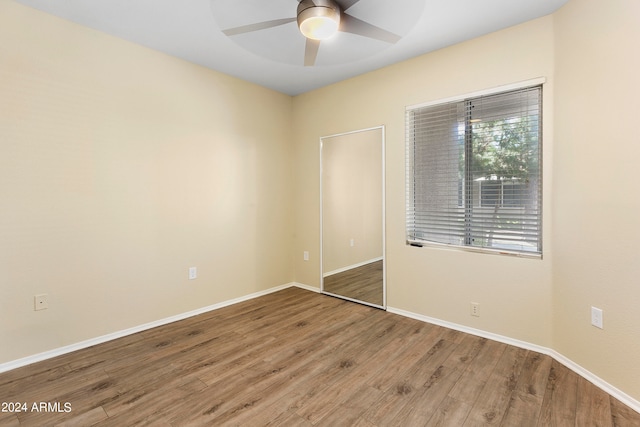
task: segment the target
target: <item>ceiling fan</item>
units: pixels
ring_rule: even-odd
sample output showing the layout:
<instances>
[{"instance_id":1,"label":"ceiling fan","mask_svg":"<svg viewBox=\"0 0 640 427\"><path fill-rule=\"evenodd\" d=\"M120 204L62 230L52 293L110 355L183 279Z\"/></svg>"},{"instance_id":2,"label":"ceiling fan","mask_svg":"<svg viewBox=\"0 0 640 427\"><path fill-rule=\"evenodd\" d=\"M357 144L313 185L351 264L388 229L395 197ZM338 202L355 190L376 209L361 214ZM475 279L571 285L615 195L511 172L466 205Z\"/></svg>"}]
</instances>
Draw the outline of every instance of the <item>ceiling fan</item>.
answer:
<instances>
[{"instance_id":1,"label":"ceiling fan","mask_svg":"<svg viewBox=\"0 0 640 427\"><path fill-rule=\"evenodd\" d=\"M292 5L290 15L281 18L271 19L223 29L223 33L232 38L283 26L297 22L300 37L304 36L305 42L303 61L304 66L309 67L316 65L318 54L321 44L340 32L352 34L383 42L390 45L397 43L401 38L401 36L357 17L348 11L362 0L295 0L298 2L297 11ZM263 2L260 7L270 8L267 2Z\"/></svg>"}]
</instances>

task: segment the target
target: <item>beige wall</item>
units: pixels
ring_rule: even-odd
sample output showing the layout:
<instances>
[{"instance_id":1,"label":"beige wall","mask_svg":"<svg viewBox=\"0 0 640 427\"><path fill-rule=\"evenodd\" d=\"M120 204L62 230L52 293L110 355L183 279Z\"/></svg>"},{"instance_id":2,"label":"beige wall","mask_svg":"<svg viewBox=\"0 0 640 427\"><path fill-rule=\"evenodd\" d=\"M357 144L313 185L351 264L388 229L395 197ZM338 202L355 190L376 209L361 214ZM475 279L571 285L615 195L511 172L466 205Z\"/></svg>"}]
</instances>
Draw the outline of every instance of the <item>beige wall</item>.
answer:
<instances>
[{"instance_id":1,"label":"beige wall","mask_svg":"<svg viewBox=\"0 0 640 427\"><path fill-rule=\"evenodd\" d=\"M640 156L640 134L638 130L640 107L636 98L640 91L640 3L636 0L573 0L555 15L556 41L556 67L554 175L553 197L554 349L640 401L640 239L640 179L638 175L638 160ZM590 326L590 306L595 306L604 310L604 331Z\"/></svg>"},{"instance_id":2,"label":"beige wall","mask_svg":"<svg viewBox=\"0 0 640 427\"><path fill-rule=\"evenodd\" d=\"M329 273L383 257L382 154L383 141L382 128L322 138L322 222L323 274Z\"/></svg>"},{"instance_id":3,"label":"beige wall","mask_svg":"<svg viewBox=\"0 0 640 427\"><path fill-rule=\"evenodd\" d=\"M293 230L291 212L291 98L47 15L7 0L0 2L0 218L0 343L1 363L203 307L291 282L293 277L290 250ZM48 293L49 310L33 311L33 295ZM189 266L198 266L198 280L186 280Z\"/></svg>"},{"instance_id":4,"label":"beige wall","mask_svg":"<svg viewBox=\"0 0 640 427\"><path fill-rule=\"evenodd\" d=\"M385 124L386 128L386 157L387 293L389 306L547 346L551 346L551 258L550 246L545 247L543 260L510 257L405 246L405 159L404 114L405 106L454 96L538 77L546 77L545 142L545 206L545 241L549 241L551 226L550 206L552 177L550 156L553 150L552 117L553 103L553 18L546 17L427 55L296 97L294 101L295 175L297 179L294 205L296 209L296 233L295 252L296 281L319 287L317 252L319 247L317 228L318 220L318 136ZM481 304L481 318L469 316L471 300ZM311 250L311 260L305 263L301 257L304 250Z\"/></svg>"}]
</instances>

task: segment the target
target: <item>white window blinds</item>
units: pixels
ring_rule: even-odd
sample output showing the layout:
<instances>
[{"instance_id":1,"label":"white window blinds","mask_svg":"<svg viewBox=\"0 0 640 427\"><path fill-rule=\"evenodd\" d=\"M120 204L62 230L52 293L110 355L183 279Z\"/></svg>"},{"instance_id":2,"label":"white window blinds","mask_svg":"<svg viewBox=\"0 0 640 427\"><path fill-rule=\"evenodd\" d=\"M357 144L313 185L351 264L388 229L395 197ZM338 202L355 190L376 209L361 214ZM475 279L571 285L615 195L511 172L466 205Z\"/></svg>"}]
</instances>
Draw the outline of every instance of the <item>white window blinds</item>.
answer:
<instances>
[{"instance_id":1,"label":"white window blinds","mask_svg":"<svg viewBox=\"0 0 640 427\"><path fill-rule=\"evenodd\" d=\"M541 254L541 203L542 188L541 165L541 120L542 86L531 87L430 106L406 109L407 165L407 242L418 246L426 242L524 254Z\"/></svg>"}]
</instances>

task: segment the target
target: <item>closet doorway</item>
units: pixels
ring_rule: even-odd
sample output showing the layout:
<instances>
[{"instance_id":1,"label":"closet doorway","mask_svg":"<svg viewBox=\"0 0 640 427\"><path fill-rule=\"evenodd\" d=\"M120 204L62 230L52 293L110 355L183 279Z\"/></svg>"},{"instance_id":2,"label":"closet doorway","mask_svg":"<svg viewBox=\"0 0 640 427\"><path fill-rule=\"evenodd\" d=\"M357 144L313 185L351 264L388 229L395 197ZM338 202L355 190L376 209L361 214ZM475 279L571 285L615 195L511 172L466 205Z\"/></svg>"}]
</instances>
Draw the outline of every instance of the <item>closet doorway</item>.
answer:
<instances>
[{"instance_id":1,"label":"closet doorway","mask_svg":"<svg viewBox=\"0 0 640 427\"><path fill-rule=\"evenodd\" d=\"M384 180L385 172L384 158L385 130L384 125L320 138L321 208L321 289L322 293L385 309L386 305Z\"/></svg>"}]
</instances>

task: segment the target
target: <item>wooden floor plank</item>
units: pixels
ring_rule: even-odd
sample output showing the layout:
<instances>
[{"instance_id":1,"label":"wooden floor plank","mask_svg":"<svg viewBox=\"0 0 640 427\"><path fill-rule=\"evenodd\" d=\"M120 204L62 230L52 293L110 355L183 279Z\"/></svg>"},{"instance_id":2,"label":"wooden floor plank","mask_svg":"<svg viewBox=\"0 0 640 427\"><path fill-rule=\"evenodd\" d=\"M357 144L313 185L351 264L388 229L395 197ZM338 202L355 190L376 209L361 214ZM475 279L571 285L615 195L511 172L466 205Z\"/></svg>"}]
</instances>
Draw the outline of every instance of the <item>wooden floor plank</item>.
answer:
<instances>
[{"instance_id":1,"label":"wooden floor plank","mask_svg":"<svg viewBox=\"0 0 640 427\"><path fill-rule=\"evenodd\" d=\"M577 393L576 416L576 425L588 425L601 427L604 426L611 426L612 422L611 403L610 405L609 395L602 390L594 386L584 378L578 376Z\"/></svg>"},{"instance_id":2,"label":"wooden floor plank","mask_svg":"<svg viewBox=\"0 0 640 427\"><path fill-rule=\"evenodd\" d=\"M457 383L472 361L484 346L487 340L469 335L460 336L449 334L444 334L443 339L457 343L453 350L435 370L429 378L411 398L409 404L404 407L393 420L393 425L427 425L438 411L442 404L449 405L447 410L449 419L458 418L460 426L468 414L468 408L448 396L448 394ZM455 414L452 412L453 406L464 411L464 416L459 413ZM435 419L432 424L438 425L439 421ZM446 417L440 416L441 420Z\"/></svg>"},{"instance_id":3,"label":"wooden floor plank","mask_svg":"<svg viewBox=\"0 0 640 427\"><path fill-rule=\"evenodd\" d=\"M491 375L487 380L484 388L475 403L467 419L463 425L500 425L508 409L525 361L528 351L514 347L508 347L503 353L495 367Z\"/></svg>"},{"instance_id":4,"label":"wooden floor plank","mask_svg":"<svg viewBox=\"0 0 640 427\"><path fill-rule=\"evenodd\" d=\"M397 379L394 386L385 392L384 398L364 414L365 419L376 425L391 425L408 416L416 402L415 395L422 396L429 383L433 381L435 377L442 375L442 364L457 346L453 343L440 339L418 360L403 374Z\"/></svg>"},{"instance_id":5,"label":"wooden floor plank","mask_svg":"<svg viewBox=\"0 0 640 427\"><path fill-rule=\"evenodd\" d=\"M461 378L452 389L449 394L453 398L470 406L473 407L478 397L481 393L496 364L508 346L504 344L489 340L485 340L478 353L469 364Z\"/></svg>"},{"instance_id":6,"label":"wooden floor plank","mask_svg":"<svg viewBox=\"0 0 640 427\"><path fill-rule=\"evenodd\" d=\"M359 422L364 423L362 415L382 397L382 392L367 385L363 384L358 388L352 391L346 399L342 399L340 404L332 407L330 412L313 424L315 425L330 426L357 426Z\"/></svg>"},{"instance_id":7,"label":"wooden floor plank","mask_svg":"<svg viewBox=\"0 0 640 427\"><path fill-rule=\"evenodd\" d=\"M538 424L541 409L548 378L548 374L551 364L551 358L534 352L529 352L526 359L519 379L502 422L503 425L534 426Z\"/></svg>"},{"instance_id":8,"label":"wooden floor plank","mask_svg":"<svg viewBox=\"0 0 640 427\"><path fill-rule=\"evenodd\" d=\"M416 323L413 329L413 333L408 337L405 346L405 350L399 353L394 359L396 363L386 365L386 369L382 370L376 377L370 379L368 383L373 387L383 391L387 391L393 388L396 384L400 376L404 376L424 355L431 348L439 341L445 332L444 328L424 323Z\"/></svg>"},{"instance_id":9,"label":"wooden floor plank","mask_svg":"<svg viewBox=\"0 0 640 427\"><path fill-rule=\"evenodd\" d=\"M467 404L449 396L446 396L440 404L435 410L429 420L425 425L429 427L436 427L459 426L463 425L469 414L472 408L471 405Z\"/></svg>"},{"instance_id":10,"label":"wooden floor plank","mask_svg":"<svg viewBox=\"0 0 640 427\"><path fill-rule=\"evenodd\" d=\"M365 334L361 334L358 338L366 341L371 344L368 348L363 350L361 346L354 346L332 355L336 365L342 367L341 377L322 390L321 397L309 401L297 413L314 423L326 417L339 406L348 407L354 394L359 392L361 385L377 375L395 351L397 345L403 336L410 332L410 328L403 325L396 327L396 322L384 314L381 318L385 321L376 325L372 324Z\"/></svg>"},{"instance_id":11,"label":"wooden floor plank","mask_svg":"<svg viewBox=\"0 0 640 427\"><path fill-rule=\"evenodd\" d=\"M394 420L391 425L397 426L418 425L426 425L437 411L440 406L447 397L448 393L456 383L462 373L461 371L441 364L432 374L428 380L423 385L411 398L409 404L404 406Z\"/></svg>"},{"instance_id":12,"label":"wooden floor plank","mask_svg":"<svg viewBox=\"0 0 640 427\"><path fill-rule=\"evenodd\" d=\"M621 402L617 399L610 397L611 410L612 416L612 422L613 426L618 427L636 427L640 425L640 421L639 414Z\"/></svg>"},{"instance_id":13,"label":"wooden floor plank","mask_svg":"<svg viewBox=\"0 0 640 427\"><path fill-rule=\"evenodd\" d=\"M310 427L313 425L295 413L295 411L280 412L275 418L267 419L261 415L257 415L255 418L248 421L247 426L266 427Z\"/></svg>"},{"instance_id":14,"label":"wooden floor plank","mask_svg":"<svg viewBox=\"0 0 640 427\"><path fill-rule=\"evenodd\" d=\"M9 413L4 413L0 414L0 424L1 426L12 427L16 427L20 426L20 423L16 414L15 413L11 413L7 412Z\"/></svg>"},{"instance_id":15,"label":"wooden floor plank","mask_svg":"<svg viewBox=\"0 0 640 427\"><path fill-rule=\"evenodd\" d=\"M0 426L157 426L162 427L216 425L245 426L349 426L376 427L426 425L431 426L489 425L516 426L640 426L640 415L562 365L547 356L382 311L378 309L295 288L288 289L1 374L0 401L69 402L72 411L0 413Z\"/></svg>"},{"instance_id":16,"label":"wooden floor plank","mask_svg":"<svg viewBox=\"0 0 640 427\"><path fill-rule=\"evenodd\" d=\"M108 416L102 407L96 407L75 417L65 420L55 426L58 427L82 427L94 425L102 421L106 420Z\"/></svg>"},{"instance_id":17,"label":"wooden floor plank","mask_svg":"<svg viewBox=\"0 0 640 427\"><path fill-rule=\"evenodd\" d=\"M575 425L577 405L577 387L578 375L560 364L556 361L552 361L548 379L547 387L543 401L541 410L541 414L538 425L541 426L564 426Z\"/></svg>"}]
</instances>

